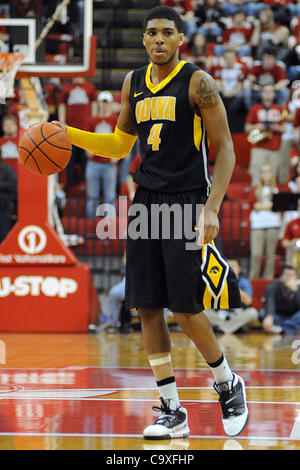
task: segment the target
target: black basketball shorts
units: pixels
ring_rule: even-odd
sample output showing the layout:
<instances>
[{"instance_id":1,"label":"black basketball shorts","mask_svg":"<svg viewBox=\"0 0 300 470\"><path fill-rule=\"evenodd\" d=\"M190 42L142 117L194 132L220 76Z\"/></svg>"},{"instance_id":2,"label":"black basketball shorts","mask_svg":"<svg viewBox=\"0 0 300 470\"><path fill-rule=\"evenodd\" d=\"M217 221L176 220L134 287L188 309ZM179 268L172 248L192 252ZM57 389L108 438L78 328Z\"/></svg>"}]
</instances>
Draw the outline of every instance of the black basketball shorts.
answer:
<instances>
[{"instance_id":1,"label":"black basketball shorts","mask_svg":"<svg viewBox=\"0 0 300 470\"><path fill-rule=\"evenodd\" d=\"M207 199L206 191L196 190L178 193L163 193L138 187L131 207L129 211L126 250L126 293L125 300L126 308L130 309L149 308L168 308L173 312L196 314L210 308L237 308L241 306L238 284L235 274L215 247L214 243L205 245L202 249L197 246L197 231L195 230L201 210Z\"/></svg>"}]
</instances>

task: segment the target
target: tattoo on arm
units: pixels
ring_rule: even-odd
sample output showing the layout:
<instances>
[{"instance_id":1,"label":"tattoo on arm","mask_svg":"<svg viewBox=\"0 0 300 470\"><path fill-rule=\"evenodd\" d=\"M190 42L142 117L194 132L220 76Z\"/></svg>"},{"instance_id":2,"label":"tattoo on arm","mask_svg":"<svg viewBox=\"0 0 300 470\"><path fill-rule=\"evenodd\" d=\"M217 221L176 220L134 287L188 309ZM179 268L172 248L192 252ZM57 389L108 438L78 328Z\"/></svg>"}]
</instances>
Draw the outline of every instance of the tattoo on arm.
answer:
<instances>
[{"instance_id":1,"label":"tattoo on arm","mask_svg":"<svg viewBox=\"0 0 300 470\"><path fill-rule=\"evenodd\" d=\"M198 89L197 88L196 101L198 107L203 109L212 107L218 105L221 101L221 99L216 86L215 82L209 75L205 75L200 79L200 83Z\"/></svg>"}]
</instances>

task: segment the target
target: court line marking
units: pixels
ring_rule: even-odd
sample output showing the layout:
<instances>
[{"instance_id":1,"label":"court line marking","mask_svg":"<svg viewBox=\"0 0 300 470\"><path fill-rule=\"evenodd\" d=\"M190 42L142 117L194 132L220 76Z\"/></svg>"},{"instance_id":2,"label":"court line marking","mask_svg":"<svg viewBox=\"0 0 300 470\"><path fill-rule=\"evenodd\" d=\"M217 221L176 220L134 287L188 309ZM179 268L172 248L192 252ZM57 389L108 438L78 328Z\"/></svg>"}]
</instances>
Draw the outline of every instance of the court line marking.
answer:
<instances>
[{"instance_id":1,"label":"court line marking","mask_svg":"<svg viewBox=\"0 0 300 470\"><path fill-rule=\"evenodd\" d=\"M106 387L84 388L77 388L52 388L28 389L24 388L21 390L4 391L2 392L0 388L0 398L3 393L26 393L31 392L35 393L37 392L41 393L46 392L85 392L89 393L100 392L132 391L152 391L150 390L158 391L158 387ZM256 385L251 386L247 386L246 389L296 389L300 388L300 386L288 385ZM200 386L182 387L178 386L177 389L180 390L210 390L215 393L212 386Z\"/></svg>"},{"instance_id":2,"label":"court line marking","mask_svg":"<svg viewBox=\"0 0 300 470\"><path fill-rule=\"evenodd\" d=\"M48 400L56 400L60 401L64 400L75 401L104 401L133 402L148 402L152 403L158 401L158 398L113 398L91 397L80 397L72 396L74 397L58 396L54 397L48 396L36 396L30 395L24 396L20 395L16 396L11 396L12 394L5 396L0 396L0 400L41 400L39 401ZM299 405L299 401L294 402L288 401L284 402L280 401L271 401L247 400L248 405L249 404L280 405ZM218 403L218 400L194 399L181 399L180 401L183 403Z\"/></svg>"},{"instance_id":3,"label":"court line marking","mask_svg":"<svg viewBox=\"0 0 300 470\"><path fill-rule=\"evenodd\" d=\"M28 367L8 367L4 368L0 367L0 375L1 371L16 370L24 370L28 371L45 370L55 371L74 370L97 369L122 369L137 370L142 369L152 371L151 367L141 366L66 366L62 367L34 367L36 368ZM232 367L233 371L254 372L295 372L300 373L300 368L296 369L247 369ZM199 371L205 371L210 372L210 369L206 367L174 367L174 370L180 371L181 370L186 371L190 371L194 370Z\"/></svg>"},{"instance_id":4,"label":"court line marking","mask_svg":"<svg viewBox=\"0 0 300 470\"><path fill-rule=\"evenodd\" d=\"M298 413L291 431L290 438L290 439L299 440L300 440L300 411L298 411Z\"/></svg>"},{"instance_id":5,"label":"court line marking","mask_svg":"<svg viewBox=\"0 0 300 470\"><path fill-rule=\"evenodd\" d=\"M142 434L109 434L87 433L59 433L21 432L0 432L0 437L3 436L45 437L70 437L111 438L140 438L145 444L149 444L149 441L144 441ZM239 436L234 438L236 440L247 440L258 441L262 440L271 441L281 441L292 440L289 436L284 437L270 436ZM187 438L183 438L186 440L191 439L212 439L231 440L230 436L222 435L191 435ZM163 445L163 441L156 441L156 445Z\"/></svg>"}]
</instances>

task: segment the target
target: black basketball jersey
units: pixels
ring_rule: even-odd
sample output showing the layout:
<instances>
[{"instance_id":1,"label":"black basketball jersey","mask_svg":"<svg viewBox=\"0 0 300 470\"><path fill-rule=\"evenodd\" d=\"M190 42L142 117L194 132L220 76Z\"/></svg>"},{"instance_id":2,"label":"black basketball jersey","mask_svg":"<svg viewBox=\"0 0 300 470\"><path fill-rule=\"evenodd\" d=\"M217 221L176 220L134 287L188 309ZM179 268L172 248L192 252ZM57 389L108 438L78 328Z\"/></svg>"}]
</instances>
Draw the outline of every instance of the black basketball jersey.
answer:
<instances>
[{"instance_id":1,"label":"black basketball jersey","mask_svg":"<svg viewBox=\"0 0 300 470\"><path fill-rule=\"evenodd\" d=\"M208 141L204 124L200 116L196 115L190 103L188 93L191 76L199 68L182 60L165 79L157 85L152 84L150 76L152 63L133 72L131 82L130 101L135 119L140 145L140 151L142 162L134 177L136 183L145 188L165 192L179 192L197 189L207 189L211 181L208 170Z\"/></svg>"}]
</instances>

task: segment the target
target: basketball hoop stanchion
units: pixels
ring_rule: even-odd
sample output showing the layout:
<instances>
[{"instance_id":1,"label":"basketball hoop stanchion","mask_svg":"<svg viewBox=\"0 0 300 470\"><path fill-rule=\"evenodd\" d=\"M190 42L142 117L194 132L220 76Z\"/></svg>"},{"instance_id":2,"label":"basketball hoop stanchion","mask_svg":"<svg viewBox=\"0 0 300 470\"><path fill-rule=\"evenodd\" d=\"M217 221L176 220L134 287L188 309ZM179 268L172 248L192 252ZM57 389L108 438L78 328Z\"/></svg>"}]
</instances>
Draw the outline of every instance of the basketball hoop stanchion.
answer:
<instances>
[{"instance_id":1,"label":"basketball hoop stanchion","mask_svg":"<svg viewBox=\"0 0 300 470\"><path fill-rule=\"evenodd\" d=\"M95 322L100 310L100 305L97 292L94 286L88 265L80 263L70 248L66 246L48 220L48 178L30 173L19 160L18 165L18 220L6 237L0 245L0 296L1 302L0 331L15 332L87 332L90 324Z\"/></svg>"},{"instance_id":2,"label":"basketball hoop stanchion","mask_svg":"<svg viewBox=\"0 0 300 470\"><path fill-rule=\"evenodd\" d=\"M48 178L30 173L19 160L18 165L18 220L0 246L0 296L1 302L0 331L13 332L87 332L90 324L95 322L100 310L100 305L97 292L94 286L88 264L80 264L72 250L66 246L48 220L49 211L48 196Z\"/></svg>"}]
</instances>

